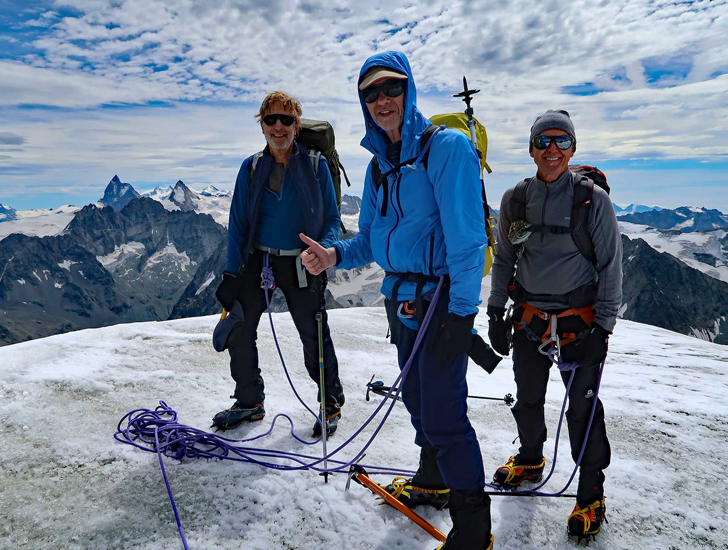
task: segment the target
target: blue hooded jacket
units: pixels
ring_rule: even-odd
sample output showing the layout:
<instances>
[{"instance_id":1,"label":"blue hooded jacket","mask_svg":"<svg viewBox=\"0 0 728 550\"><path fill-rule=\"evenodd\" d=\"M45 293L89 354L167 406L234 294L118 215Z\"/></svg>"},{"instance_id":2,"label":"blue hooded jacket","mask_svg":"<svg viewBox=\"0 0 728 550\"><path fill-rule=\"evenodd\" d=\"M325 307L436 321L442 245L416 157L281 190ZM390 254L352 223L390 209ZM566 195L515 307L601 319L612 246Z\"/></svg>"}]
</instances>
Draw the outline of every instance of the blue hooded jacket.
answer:
<instances>
[{"instance_id":1,"label":"blue hooded jacket","mask_svg":"<svg viewBox=\"0 0 728 550\"><path fill-rule=\"evenodd\" d=\"M389 202L385 217L381 215L384 193L382 188L377 190L372 175L372 163L367 170L359 222L359 234L353 239L334 243L340 261L336 267L348 269L374 261L387 271L420 273L438 276L449 273L451 282L449 312L463 316L477 313L487 244L481 193L480 166L476 150L466 135L458 130L446 129L435 134L431 140L427 171L419 161L414 167L403 167L399 174L388 176ZM401 162L416 157L420 154L420 139L425 129L431 124L416 107L416 89L410 66L405 55L399 52L386 52L369 57L361 69L359 79L373 66L389 67L408 76L404 102ZM388 140L384 131L376 125L369 113L360 91L359 96L366 124L366 134L360 144L377 158L382 174L393 168L386 155ZM403 282L398 291L398 300L415 299L416 282ZM383 281L382 294L391 299L395 277L389 276ZM429 282L422 292L427 292L436 286Z\"/></svg>"}]
</instances>

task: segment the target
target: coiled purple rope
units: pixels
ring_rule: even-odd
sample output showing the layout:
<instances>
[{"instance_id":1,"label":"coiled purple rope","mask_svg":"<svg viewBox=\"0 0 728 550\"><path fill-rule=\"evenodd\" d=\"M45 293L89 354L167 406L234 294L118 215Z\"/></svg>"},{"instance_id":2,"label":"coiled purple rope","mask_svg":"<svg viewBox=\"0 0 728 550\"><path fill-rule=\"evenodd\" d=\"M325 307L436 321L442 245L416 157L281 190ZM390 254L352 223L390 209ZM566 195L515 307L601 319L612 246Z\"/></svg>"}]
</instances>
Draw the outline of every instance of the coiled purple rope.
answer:
<instances>
[{"instance_id":1,"label":"coiled purple rope","mask_svg":"<svg viewBox=\"0 0 728 550\"><path fill-rule=\"evenodd\" d=\"M252 463L268 468L287 471L310 469L315 471L335 473L344 471L361 458L379 433L396 403L405 379L423 339L432 317L444 281L441 277L415 342L410 356L393 385L398 387L397 391L389 390L387 397L394 395L384 416L372 435L359 452L348 462L331 459L361 434L383 407L387 399L383 399L372 414L352 436L325 457L317 457L291 452L235 446L236 444L249 442L270 435L278 418L282 417L290 421L292 437L308 446L317 443L321 438L309 443L295 435L293 421L287 414L276 414L268 432L246 439L231 439L177 423L177 413L162 400L155 410L136 409L126 414L119 422L114 436L116 440L143 450L157 453L164 480L172 506L180 535L186 550L188 546L161 455L180 460L184 457L224 459ZM275 343L287 378L297 398L313 416L318 417L303 401L296 390L288 372L274 329L267 291L274 285L270 268L266 265L263 271L263 277L268 312ZM415 472L362 464L373 474L413 475ZM255 457L284 459L300 465L292 466L266 461ZM326 469L319 466L325 459L337 465ZM121 426L126 420L126 427Z\"/></svg>"}]
</instances>

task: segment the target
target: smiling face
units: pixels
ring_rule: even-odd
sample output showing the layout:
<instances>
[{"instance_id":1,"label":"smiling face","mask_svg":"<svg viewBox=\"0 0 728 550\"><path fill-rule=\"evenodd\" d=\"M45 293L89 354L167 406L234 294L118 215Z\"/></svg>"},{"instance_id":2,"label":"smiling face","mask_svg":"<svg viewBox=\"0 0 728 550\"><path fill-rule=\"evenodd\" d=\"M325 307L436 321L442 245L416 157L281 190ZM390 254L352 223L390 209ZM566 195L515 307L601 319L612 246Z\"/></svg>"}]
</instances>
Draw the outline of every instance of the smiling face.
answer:
<instances>
[{"instance_id":1,"label":"smiling face","mask_svg":"<svg viewBox=\"0 0 728 550\"><path fill-rule=\"evenodd\" d=\"M380 91L378 99L372 103L366 103L367 108L371 117L377 125L388 134L388 136L393 143L401 140L400 130L403 121L404 111L404 93L396 97L390 97ZM387 79L382 79L372 83L372 85L380 84Z\"/></svg>"},{"instance_id":2,"label":"smiling face","mask_svg":"<svg viewBox=\"0 0 728 550\"><path fill-rule=\"evenodd\" d=\"M568 150L562 150L558 148L553 140L545 150L539 150L531 146L531 155L538 168L538 178L547 183L551 183L557 180L568 168L569 162L574 154L574 149L573 144ZM565 136L569 134L563 130L557 129L550 129L539 134L545 136Z\"/></svg>"},{"instance_id":3,"label":"smiling face","mask_svg":"<svg viewBox=\"0 0 728 550\"><path fill-rule=\"evenodd\" d=\"M272 150L285 151L291 148L294 138L298 129L299 122L297 120L292 126L286 126L278 119L273 126L269 126L261 119L261 125L262 131L268 144ZM272 114L281 114L293 116L295 119L295 114L289 109L284 106L281 102L275 101L271 105L265 115Z\"/></svg>"}]
</instances>

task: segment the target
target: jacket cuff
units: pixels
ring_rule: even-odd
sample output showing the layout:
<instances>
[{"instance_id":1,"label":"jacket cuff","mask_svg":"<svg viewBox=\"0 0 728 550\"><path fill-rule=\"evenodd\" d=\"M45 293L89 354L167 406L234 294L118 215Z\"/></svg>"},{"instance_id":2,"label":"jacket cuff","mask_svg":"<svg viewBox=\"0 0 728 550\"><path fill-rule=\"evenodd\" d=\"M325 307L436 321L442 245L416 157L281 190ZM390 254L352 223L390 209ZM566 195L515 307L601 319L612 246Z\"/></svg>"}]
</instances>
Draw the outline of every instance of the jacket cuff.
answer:
<instances>
[{"instance_id":1,"label":"jacket cuff","mask_svg":"<svg viewBox=\"0 0 728 550\"><path fill-rule=\"evenodd\" d=\"M616 322L616 317L605 317L597 316L594 322L599 325L606 330L611 334L614 330Z\"/></svg>"}]
</instances>

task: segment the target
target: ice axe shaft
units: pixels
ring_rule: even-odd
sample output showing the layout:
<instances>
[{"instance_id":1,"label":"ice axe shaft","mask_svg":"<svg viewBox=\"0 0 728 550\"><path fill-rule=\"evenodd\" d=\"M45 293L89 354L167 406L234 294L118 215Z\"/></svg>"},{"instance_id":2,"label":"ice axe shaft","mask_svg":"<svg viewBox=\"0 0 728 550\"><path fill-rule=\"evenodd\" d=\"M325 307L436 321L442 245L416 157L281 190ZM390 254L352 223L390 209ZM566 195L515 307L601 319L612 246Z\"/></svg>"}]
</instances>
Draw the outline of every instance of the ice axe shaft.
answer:
<instances>
[{"instance_id":1,"label":"ice axe shaft","mask_svg":"<svg viewBox=\"0 0 728 550\"><path fill-rule=\"evenodd\" d=\"M447 536L394 497L381 486L369 478L362 466L352 465L350 471L350 477L360 484L366 487L390 505L396 509L440 542L446 542Z\"/></svg>"}]
</instances>

